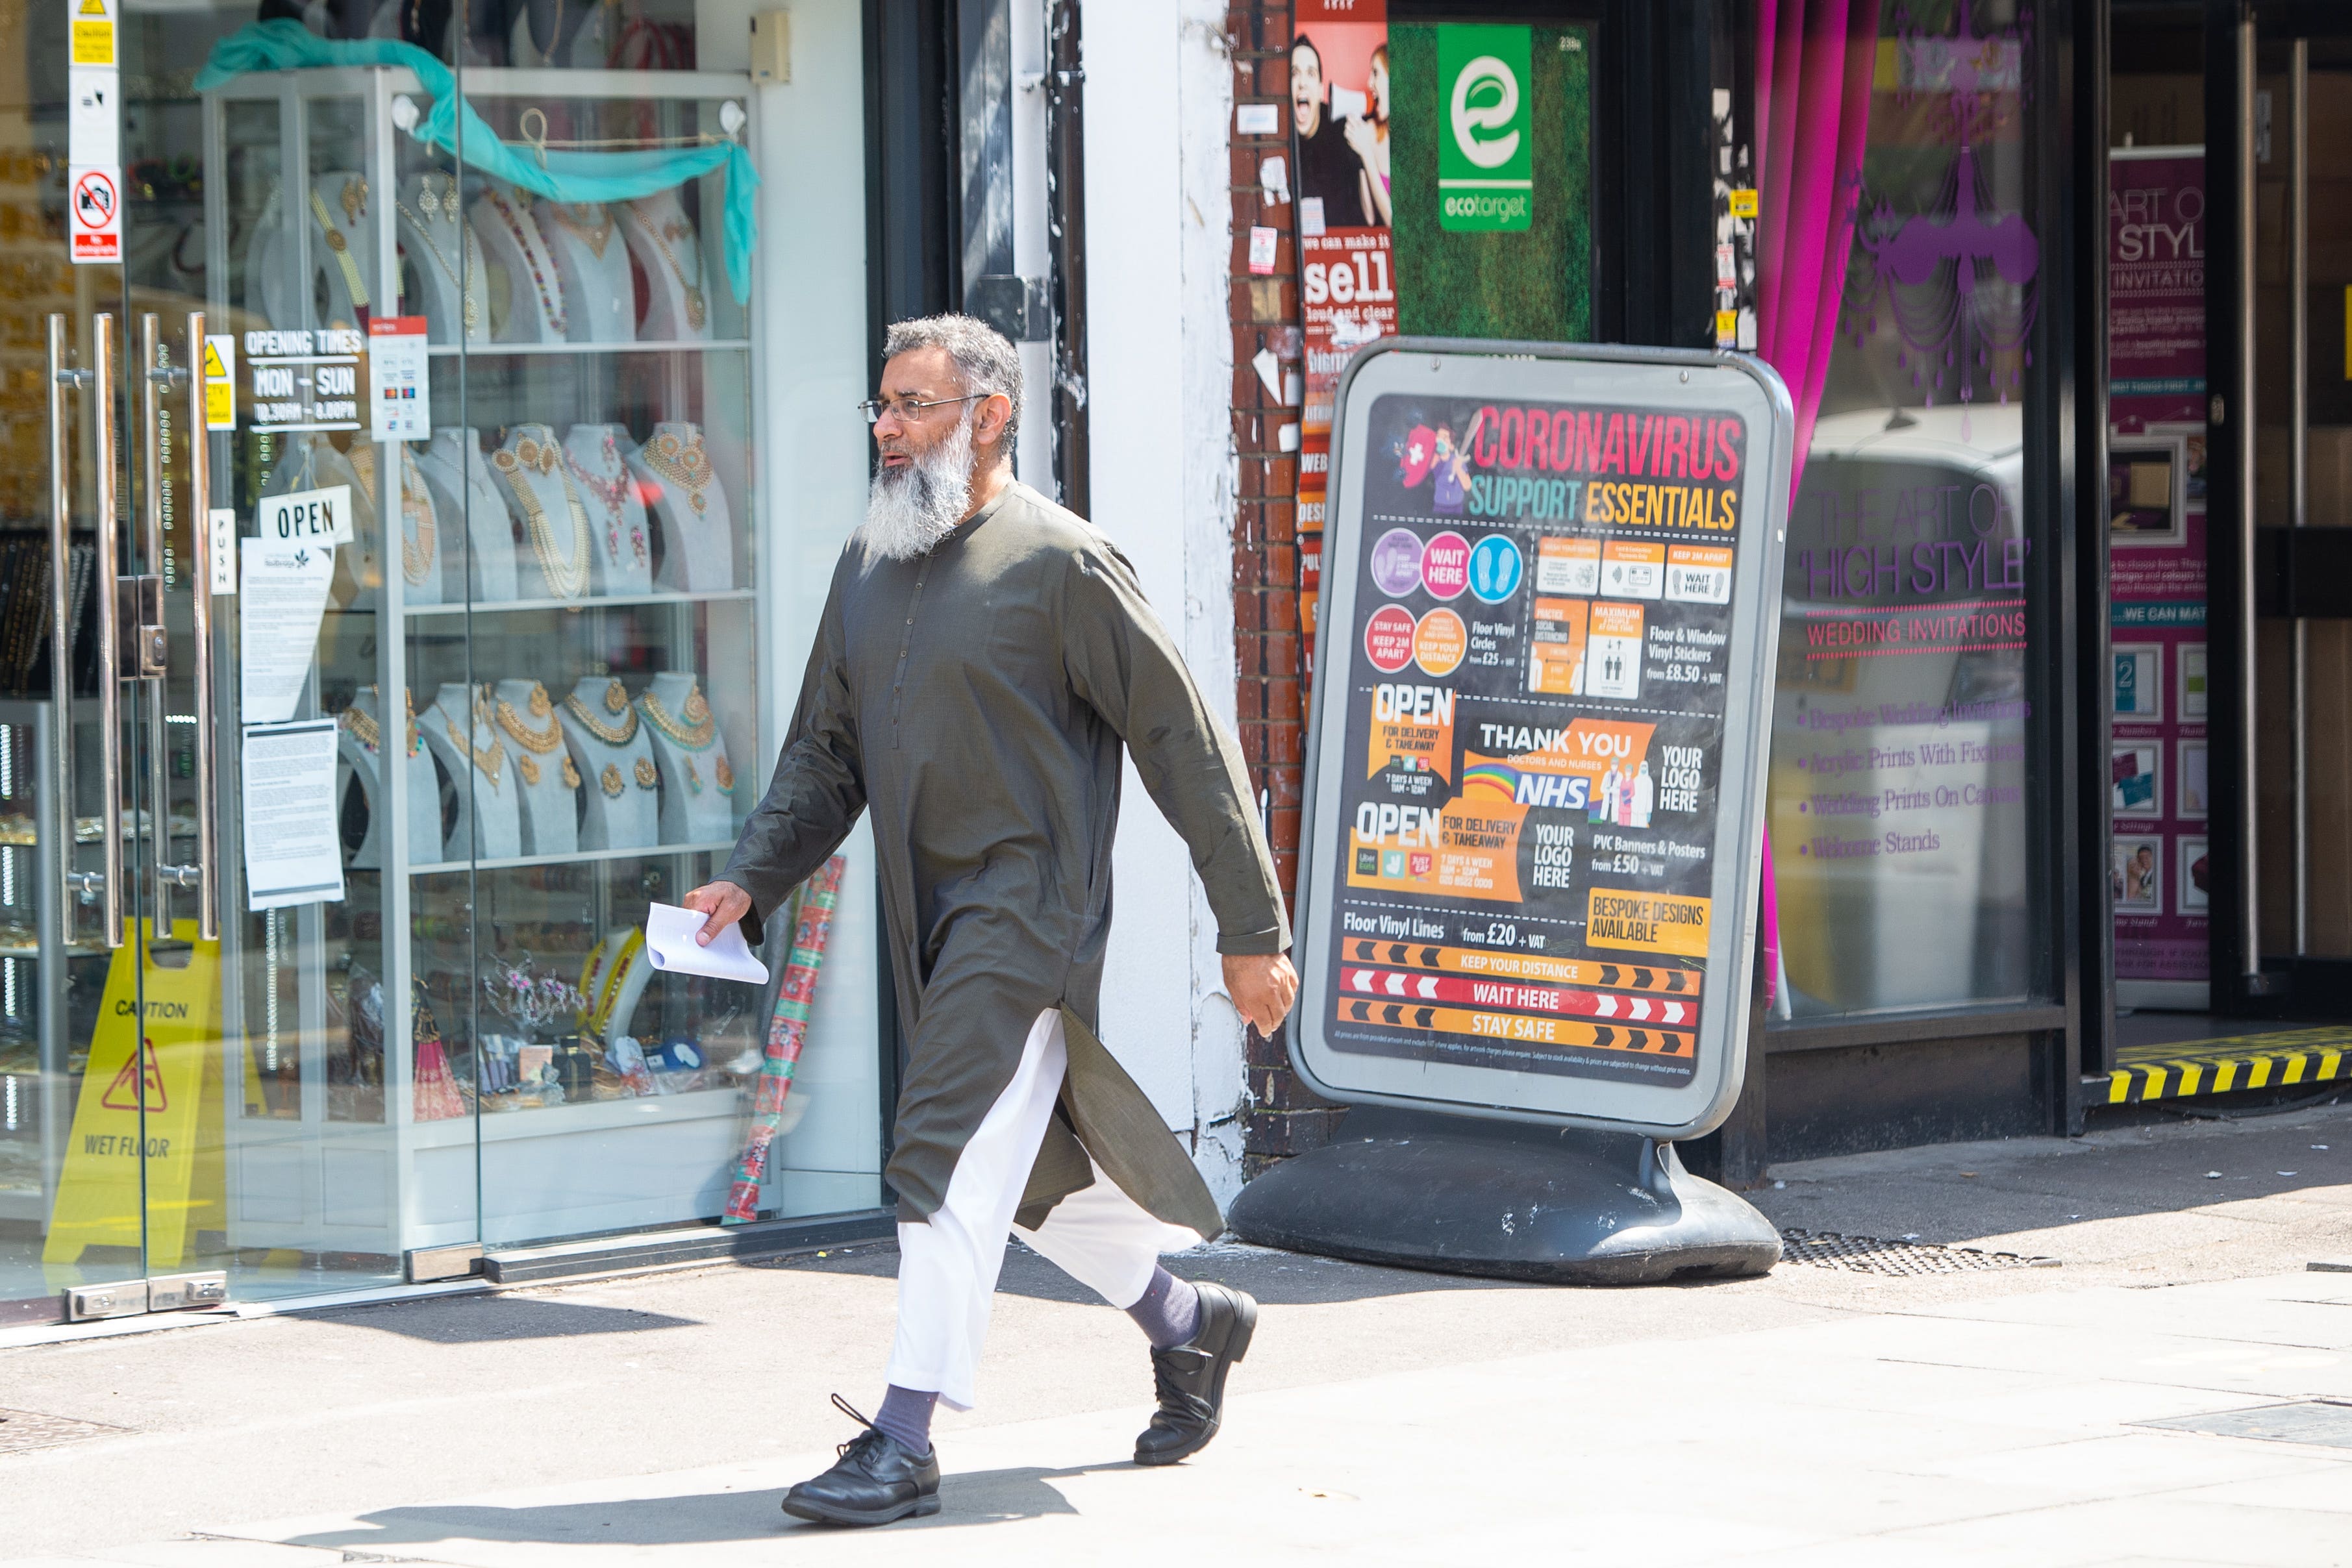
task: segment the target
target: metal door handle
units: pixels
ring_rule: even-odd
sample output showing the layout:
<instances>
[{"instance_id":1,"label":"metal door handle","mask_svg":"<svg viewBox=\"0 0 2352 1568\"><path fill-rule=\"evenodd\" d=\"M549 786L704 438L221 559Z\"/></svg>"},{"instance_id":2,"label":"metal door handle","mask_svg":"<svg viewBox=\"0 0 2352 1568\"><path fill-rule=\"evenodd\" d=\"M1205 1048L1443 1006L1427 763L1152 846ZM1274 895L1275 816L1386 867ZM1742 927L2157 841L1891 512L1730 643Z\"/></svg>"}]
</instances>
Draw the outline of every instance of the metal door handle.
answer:
<instances>
[{"instance_id":1,"label":"metal door handle","mask_svg":"<svg viewBox=\"0 0 2352 1568\"><path fill-rule=\"evenodd\" d=\"M141 576L126 580L136 609L127 619L131 638L126 674L145 685L152 888L149 915L153 939L163 941L173 936L169 895L182 868L172 864L165 696L169 646L163 603L164 445L163 434L163 392L171 378L163 362L159 314L148 311L140 317L143 481Z\"/></svg>"},{"instance_id":2,"label":"metal door handle","mask_svg":"<svg viewBox=\"0 0 2352 1568\"><path fill-rule=\"evenodd\" d=\"M71 626L71 543L72 448L68 419L73 396L90 380L89 372L67 365L67 317L56 312L47 317L49 451L51 471L50 569L52 596L50 638L53 714L53 789L63 838L57 857L61 925L68 944L74 936L77 899L85 890L97 891L74 866L76 806L72 707Z\"/></svg>"},{"instance_id":3,"label":"metal door handle","mask_svg":"<svg viewBox=\"0 0 2352 1568\"><path fill-rule=\"evenodd\" d=\"M191 312L187 324L186 382L190 392L188 433L191 535L197 542L192 565L194 654L194 692L197 858L195 867L200 940L219 939L216 807L215 685L210 525L209 434L203 371L206 319L203 312Z\"/></svg>"},{"instance_id":4,"label":"metal door handle","mask_svg":"<svg viewBox=\"0 0 2352 1568\"><path fill-rule=\"evenodd\" d=\"M102 933L109 948L123 945L122 897L123 872L121 758L120 627L117 582L120 575L117 537L119 516L116 463L117 434L114 399L115 318L110 313L96 313L92 319L97 460L96 580L95 606L102 785L101 830L103 842ZM71 745L70 735L61 735L61 745Z\"/></svg>"}]
</instances>

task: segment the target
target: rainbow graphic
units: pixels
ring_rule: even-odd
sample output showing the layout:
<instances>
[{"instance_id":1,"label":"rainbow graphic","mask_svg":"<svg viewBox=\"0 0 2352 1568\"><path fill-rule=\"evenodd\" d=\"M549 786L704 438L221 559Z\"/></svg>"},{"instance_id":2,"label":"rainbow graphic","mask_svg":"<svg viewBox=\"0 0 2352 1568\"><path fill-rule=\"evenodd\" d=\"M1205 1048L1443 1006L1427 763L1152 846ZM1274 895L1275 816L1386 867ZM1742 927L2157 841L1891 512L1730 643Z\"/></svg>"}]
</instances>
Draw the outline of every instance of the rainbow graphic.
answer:
<instances>
[{"instance_id":1,"label":"rainbow graphic","mask_svg":"<svg viewBox=\"0 0 2352 1568\"><path fill-rule=\"evenodd\" d=\"M1463 779L1463 793L1465 797L1494 798L1507 802L1517 800L1520 770L1503 763L1483 759L1465 766Z\"/></svg>"}]
</instances>

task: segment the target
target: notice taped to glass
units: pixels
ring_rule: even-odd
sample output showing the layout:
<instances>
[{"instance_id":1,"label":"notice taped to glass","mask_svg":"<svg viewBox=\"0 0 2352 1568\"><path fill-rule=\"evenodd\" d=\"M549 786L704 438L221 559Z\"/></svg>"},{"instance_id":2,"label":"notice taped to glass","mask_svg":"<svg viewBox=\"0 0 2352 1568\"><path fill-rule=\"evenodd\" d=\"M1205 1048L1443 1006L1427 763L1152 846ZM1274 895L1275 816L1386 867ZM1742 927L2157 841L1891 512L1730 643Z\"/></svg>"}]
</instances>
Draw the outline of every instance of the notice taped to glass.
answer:
<instances>
[{"instance_id":1,"label":"notice taped to glass","mask_svg":"<svg viewBox=\"0 0 2352 1568\"><path fill-rule=\"evenodd\" d=\"M1729 356L1538 345L1399 341L1360 356L1340 390L1324 583L1327 609L1299 880L1302 1001L1293 1051L1309 1081L1341 1101L1429 1103L1689 1136L1718 1122L1737 1092L1745 1045L1790 431L1787 395L1767 369Z\"/></svg>"}]
</instances>

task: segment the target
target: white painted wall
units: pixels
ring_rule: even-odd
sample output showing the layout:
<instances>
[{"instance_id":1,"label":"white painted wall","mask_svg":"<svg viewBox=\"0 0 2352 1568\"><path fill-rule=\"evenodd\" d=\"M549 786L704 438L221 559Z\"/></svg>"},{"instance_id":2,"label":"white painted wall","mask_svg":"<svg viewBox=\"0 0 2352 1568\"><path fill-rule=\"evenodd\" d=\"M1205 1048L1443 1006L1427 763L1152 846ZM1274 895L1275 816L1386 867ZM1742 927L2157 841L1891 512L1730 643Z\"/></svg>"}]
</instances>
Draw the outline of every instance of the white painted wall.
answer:
<instances>
[{"instance_id":1,"label":"white painted wall","mask_svg":"<svg viewBox=\"0 0 2352 1568\"><path fill-rule=\"evenodd\" d=\"M1175 635L1209 704L1230 723L1235 712L1229 543L1237 479L1227 413L1232 365L1225 295L1230 238L1225 127L1232 112L1231 72L1216 0L1120 0L1085 10L1086 181L1091 486L1094 518L1133 561L1150 601ZM1223 993L1213 919L1181 842L1160 816L1129 768L1114 869L1117 907L1103 999L1103 1037L1175 1129L1192 1137L1197 1162L1223 1199L1240 1188L1244 1027Z\"/></svg>"}]
</instances>

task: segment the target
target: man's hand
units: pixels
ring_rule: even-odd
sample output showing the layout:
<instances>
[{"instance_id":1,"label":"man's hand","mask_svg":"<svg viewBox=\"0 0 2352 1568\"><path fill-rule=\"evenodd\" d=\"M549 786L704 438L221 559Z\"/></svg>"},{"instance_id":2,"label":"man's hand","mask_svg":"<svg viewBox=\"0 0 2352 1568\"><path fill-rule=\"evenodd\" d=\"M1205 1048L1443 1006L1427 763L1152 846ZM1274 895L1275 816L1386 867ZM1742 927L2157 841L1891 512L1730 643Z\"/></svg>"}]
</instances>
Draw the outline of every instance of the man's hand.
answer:
<instances>
[{"instance_id":1,"label":"man's hand","mask_svg":"<svg viewBox=\"0 0 2352 1568\"><path fill-rule=\"evenodd\" d=\"M1266 1038L1272 1040L1296 999L1299 977L1286 956L1225 955L1221 960L1226 992L1244 1018Z\"/></svg>"},{"instance_id":2,"label":"man's hand","mask_svg":"<svg viewBox=\"0 0 2352 1568\"><path fill-rule=\"evenodd\" d=\"M740 920L751 909L751 898L745 890L730 882L716 881L684 894L680 906L707 915L706 921L696 938L698 945L707 946L724 929Z\"/></svg>"}]
</instances>

